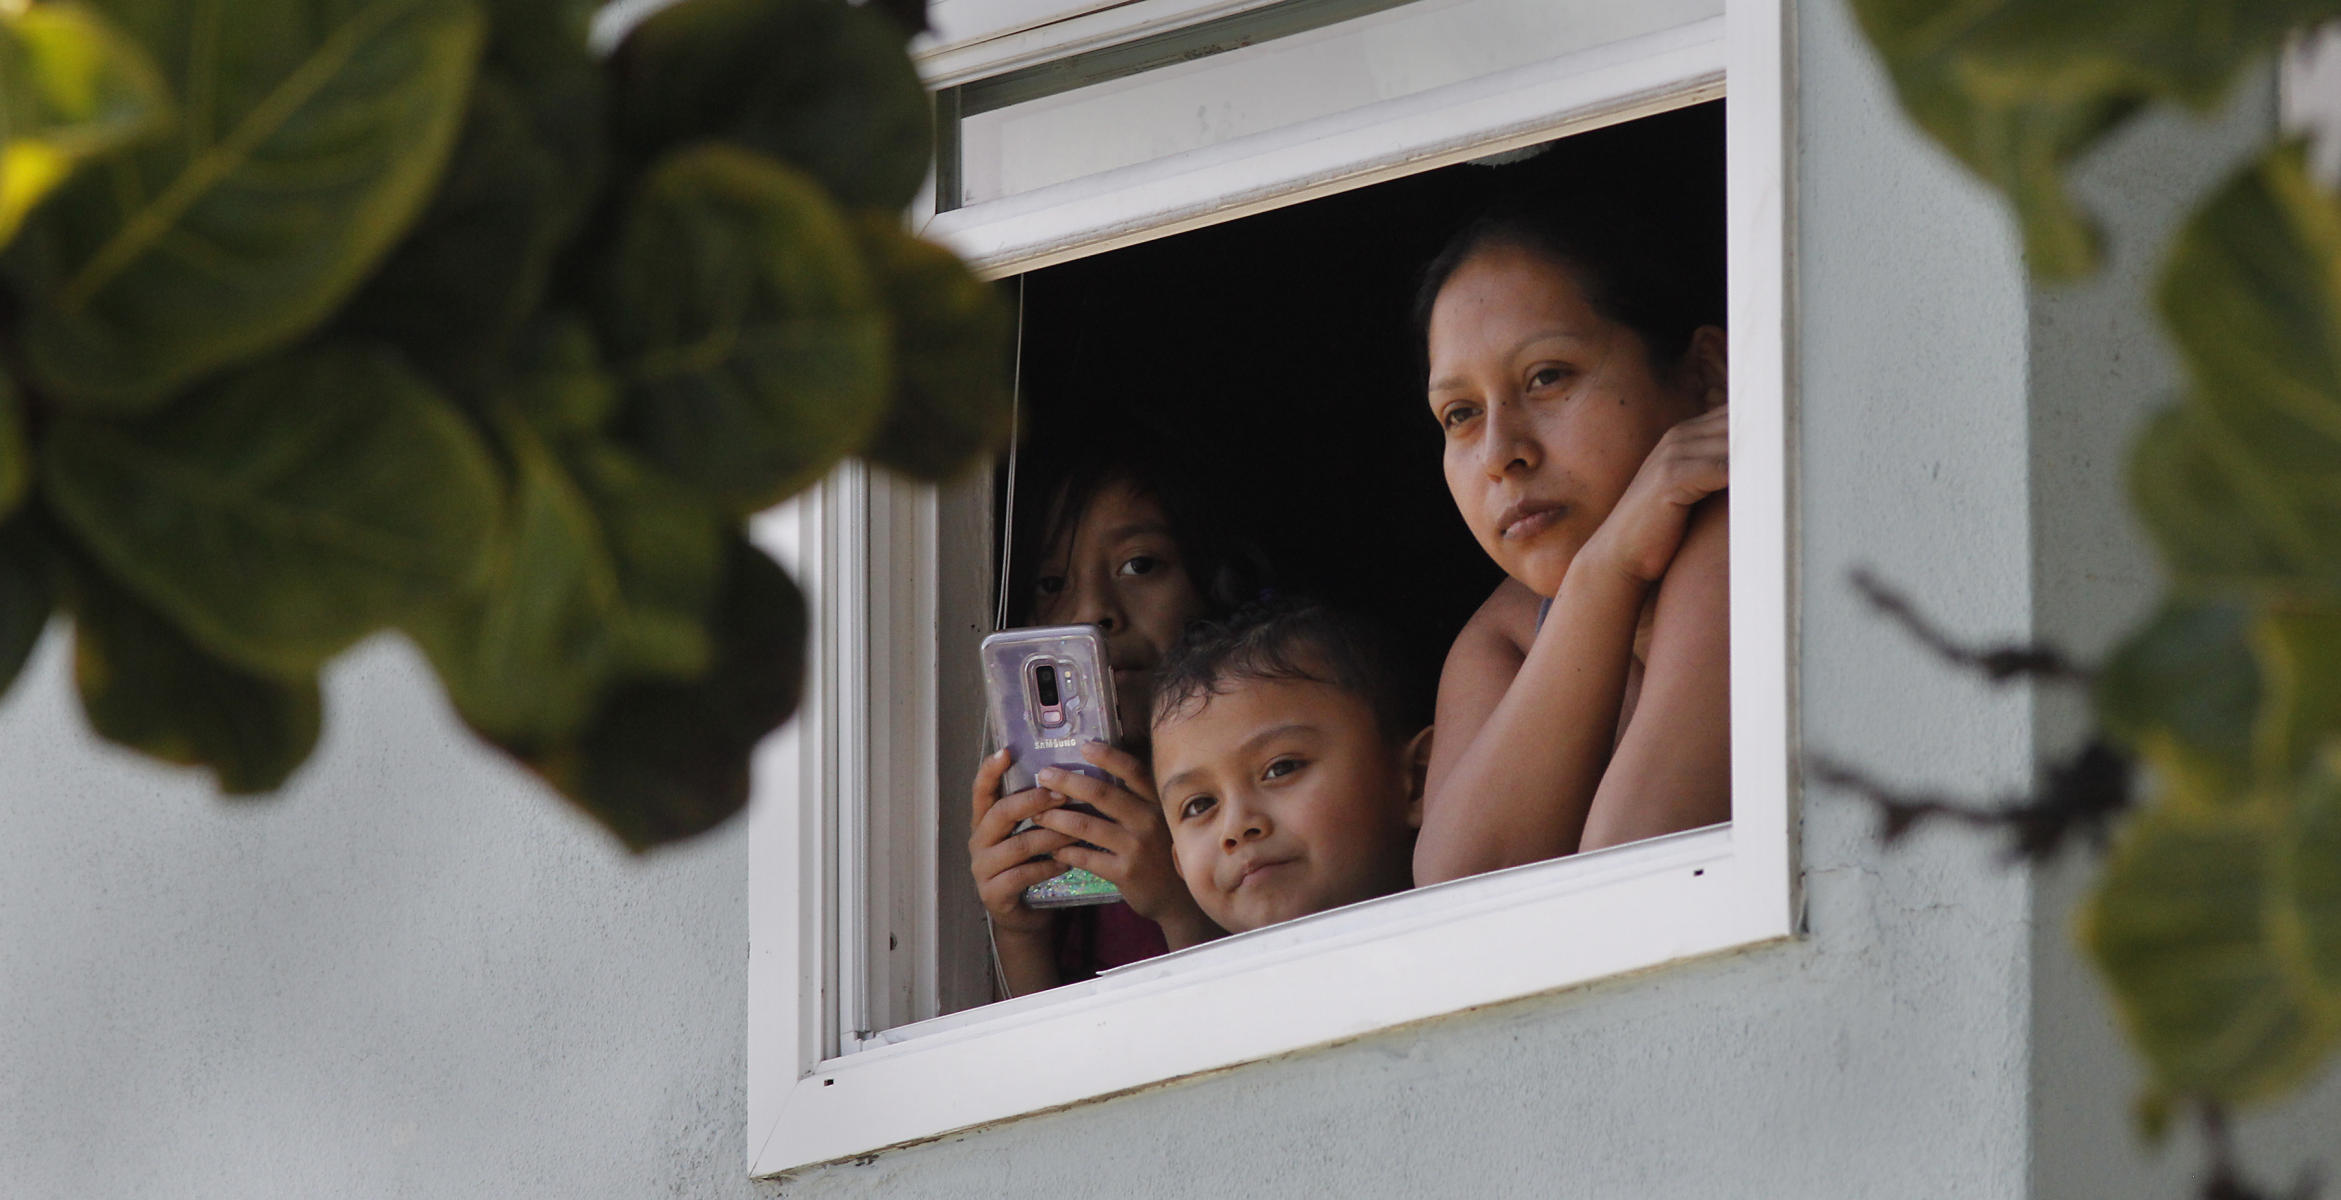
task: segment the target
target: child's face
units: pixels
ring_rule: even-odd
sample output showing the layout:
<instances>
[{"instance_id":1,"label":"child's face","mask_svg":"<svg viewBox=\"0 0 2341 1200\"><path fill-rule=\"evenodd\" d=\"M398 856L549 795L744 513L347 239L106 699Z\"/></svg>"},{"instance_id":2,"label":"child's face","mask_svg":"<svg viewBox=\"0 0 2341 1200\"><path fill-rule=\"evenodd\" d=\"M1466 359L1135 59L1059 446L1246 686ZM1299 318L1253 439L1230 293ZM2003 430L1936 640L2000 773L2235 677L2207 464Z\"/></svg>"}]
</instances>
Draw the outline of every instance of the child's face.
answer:
<instances>
[{"instance_id":1,"label":"child's face","mask_svg":"<svg viewBox=\"0 0 2341 1200\"><path fill-rule=\"evenodd\" d=\"M1093 494L1073 528L1044 549L1035 589L1034 612L1038 624L1094 624L1104 633L1124 729L1144 729L1151 701L1151 673L1191 620L1201 615L1203 603L1159 504L1124 481L1114 481Z\"/></svg>"},{"instance_id":2,"label":"child's face","mask_svg":"<svg viewBox=\"0 0 2341 1200\"><path fill-rule=\"evenodd\" d=\"M1478 543L1506 572L1543 596L1554 596L1570 562L1616 504L1665 430L1721 401L1719 369L1665 370L1654 365L1638 333L1594 310L1568 269L1535 252L1498 244L1481 249L1456 270L1438 294L1428 325L1429 408L1445 434L1444 472L1454 500Z\"/></svg>"},{"instance_id":3,"label":"child's face","mask_svg":"<svg viewBox=\"0 0 2341 1200\"><path fill-rule=\"evenodd\" d=\"M1308 680L1245 680L1168 716L1154 727L1154 765L1178 870L1203 911L1224 929L1239 932L1404 889L1411 884L1412 831L1420 822L1411 751L1388 744L1365 700L1332 685Z\"/></svg>"}]
</instances>

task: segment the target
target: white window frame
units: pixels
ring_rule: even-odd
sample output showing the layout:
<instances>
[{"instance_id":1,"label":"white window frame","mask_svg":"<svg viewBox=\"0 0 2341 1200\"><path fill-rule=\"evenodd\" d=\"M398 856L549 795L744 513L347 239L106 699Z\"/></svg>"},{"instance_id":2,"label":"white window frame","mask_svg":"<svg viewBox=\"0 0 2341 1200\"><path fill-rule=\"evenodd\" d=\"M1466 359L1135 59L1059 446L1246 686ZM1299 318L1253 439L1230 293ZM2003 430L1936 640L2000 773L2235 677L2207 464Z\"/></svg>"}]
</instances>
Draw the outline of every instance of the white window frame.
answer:
<instances>
[{"instance_id":1,"label":"white window frame","mask_svg":"<svg viewBox=\"0 0 2341 1200\"><path fill-rule=\"evenodd\" d=\"M1282 0L930 0L927 13L931 31L913 43L923 77L930 88L940 88L1043 62L1273 5Z\"/></svg>"},{"instance_id":2,"label":"white window frame","mask_svg":"<svg viewBox=\"0 0 2341 1200\"><path fill-rule=\"evenodd\" d=\"M1727 0L1723 19L1376 106L1376 114L1196 152L1169 184L1099 177L930 218L925 226L993 278L1668 108L1730 88L1726 151L1733 477L1732 596L1733 820L1728 824L1402 893L1135 964L1081 984L889 1030L841 1030L838 1013L916 1009L937 987L932 954L888 957L901 935L940 937L932 897L861 877L862 860L937 879L935 830L972 764L936 762L937 687L951 687L985 614L968 611L968 595L989 595L988 536L949 525L989 515L980 483L955 500L853 466L754 525L755 537L796 571L817 612L806 704L797 719L758 751L750 821L749 1168L764 1177L1674 961L1794 935L1801 917L1795 827L1794 565L1789 534L1791 420L1787 0Z\"/></svg>"}]
</instances>

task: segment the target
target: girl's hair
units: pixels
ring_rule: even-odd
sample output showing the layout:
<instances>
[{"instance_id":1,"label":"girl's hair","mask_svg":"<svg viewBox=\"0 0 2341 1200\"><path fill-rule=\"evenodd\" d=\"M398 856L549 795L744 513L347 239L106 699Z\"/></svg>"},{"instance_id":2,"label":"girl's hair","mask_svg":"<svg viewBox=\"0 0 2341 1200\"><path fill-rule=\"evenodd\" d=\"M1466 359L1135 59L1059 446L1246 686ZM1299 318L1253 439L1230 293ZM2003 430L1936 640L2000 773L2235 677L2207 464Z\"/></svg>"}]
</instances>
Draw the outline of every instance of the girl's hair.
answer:
<instances>
[{"instance_id":1,"label":"girl's hair","mask_svg":"<svg viewBox=\"0 0 2341 1200\"><path fill-rule=\"evenodd\" d=\"M1427 381L1427 332L1433 306L1451 276L1481 251L1497 247L1517 248L1542 256L1567 269L1596 312L1633 330L1642 339L1654 364L1663 367L1681 362L1698 327L1724 324L1725 299L1720 231L1668 226L1648 214L1653 205L1630 207L1621 200L1598 198L1550 186L1506 196L1487 207L1454 234L1424 270L1410 315L1418 366Z\"/></svg>"},{"instance_id":2,"label":"girl's hair","mask_svg":"<svg viewBox=\"0 0 2341 1200\"><path fill-rule=\"evenodd\" d=\"M1011 625L1030 622L1033 585L1046 550L1076 529L1092 502L1110 486L1123 483L1160 505L1184 567L1205 604L1204 618L1220 617L1260 597L1271 582L1264 555L1249 540L1230 532L1236 524L1190 482L1207 476L1166 452L1129 448L1110 453L1068 455L1072 465L1045 485L1046 502L1038 521L1020 521L1011 559L1022 565L1011 580L1009 615Z\"/></svg>"}]
</instances>

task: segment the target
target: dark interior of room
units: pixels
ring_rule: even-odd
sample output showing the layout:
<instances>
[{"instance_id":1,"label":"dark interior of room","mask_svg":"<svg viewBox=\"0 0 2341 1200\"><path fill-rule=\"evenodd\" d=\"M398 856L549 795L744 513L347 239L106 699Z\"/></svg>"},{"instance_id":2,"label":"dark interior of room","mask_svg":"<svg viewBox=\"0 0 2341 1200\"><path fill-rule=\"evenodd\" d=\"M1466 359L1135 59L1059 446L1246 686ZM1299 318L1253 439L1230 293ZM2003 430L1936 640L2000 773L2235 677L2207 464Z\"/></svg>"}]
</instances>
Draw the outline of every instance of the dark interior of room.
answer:
<instances>
[{"instance_id":1,"label":"dark interior of room","mask_svg":"<svg viewBox=\"0 0 2341 1200\"><path fill-rule=\"evenodd\" d=\"M1120 444L1166 449L1196 471L1195 489L1267 556L1279 587L1376 615L1400 633L1426 722L1439 666L1455 633L1502 577L1459 520L1441 474L1439 434L1424 404L1409 312L1422 267L1474 212L1504 192L1540 185L1620 191L1662 223L1681 230L1699 260L1723 269L1723 102L1717 101L1549 142L1531 157L1499 166L1456 165L1033 272L1005 286L1022 288L1021 413L1012 587L1030 587L1033 528L1062 464Z\"/></svg>"}]
</instances>

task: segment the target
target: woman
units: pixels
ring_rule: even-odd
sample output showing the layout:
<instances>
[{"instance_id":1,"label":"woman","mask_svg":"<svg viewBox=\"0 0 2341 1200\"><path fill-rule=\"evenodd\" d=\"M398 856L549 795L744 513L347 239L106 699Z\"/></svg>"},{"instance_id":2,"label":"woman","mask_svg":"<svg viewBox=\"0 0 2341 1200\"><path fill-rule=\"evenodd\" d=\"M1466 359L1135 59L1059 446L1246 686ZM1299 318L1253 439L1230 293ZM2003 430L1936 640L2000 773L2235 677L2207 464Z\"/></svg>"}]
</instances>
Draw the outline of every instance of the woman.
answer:
<instances>
[{"instance_id":1,"label":"woman","mask_svg":"<svg viewBox=\"0 0 2341 1200\"><path fill-rule=\"evenodd\" d=\"M1415 875L1420 885L1722 821L1729 817L1727 375L1719 296L1632 216L1528 201L1491 214L1460 233L1429 269L1417 305L1430 411L1444 435L1444 474L1457 507L1479 544L1509 575L1456 638L1443 670Z\"/></svg>"}]
</instances>

